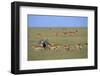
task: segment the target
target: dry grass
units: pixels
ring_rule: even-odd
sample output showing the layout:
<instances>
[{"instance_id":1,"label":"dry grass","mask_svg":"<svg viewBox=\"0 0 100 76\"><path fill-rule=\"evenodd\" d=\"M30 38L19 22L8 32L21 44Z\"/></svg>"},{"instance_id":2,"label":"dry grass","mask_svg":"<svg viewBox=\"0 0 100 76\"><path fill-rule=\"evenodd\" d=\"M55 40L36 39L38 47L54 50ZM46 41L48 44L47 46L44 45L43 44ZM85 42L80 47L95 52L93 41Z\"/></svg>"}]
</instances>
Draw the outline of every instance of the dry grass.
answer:
<instances>
[{"instance_id":1,"label":"dry grass","mask_svg":"<svg viewBox=\"0 0 100 76\"><path fill-rule=\"evenodd\" d=\"M28 60L45 60L60 59L73 59L82 58L86 58L89 56L87 56L88 54L87 49L87 45L85 45L87 42L87 28L29 28L28 31ZM50 43L53 45L49 47L51 48L49 49L45 49L39 50L39 48L37 52L37 50L32 48L32 46L39 46L38 44L39 40L41 40L42 39L48 39L49 43ZM71 31L72 32L76 31L77 30L79 31L72 34L70 36L70 33L67 32L69 32ZM67 34L63 34L63 32L66 32L68 33ZM54 46L53 44L57 44ZM58 46L55 46L58 45L59 45L59 49ZM51 49L54 48L56 49ZM78 45L79 44L81 45Z\"/></svg>"}]
</instances>

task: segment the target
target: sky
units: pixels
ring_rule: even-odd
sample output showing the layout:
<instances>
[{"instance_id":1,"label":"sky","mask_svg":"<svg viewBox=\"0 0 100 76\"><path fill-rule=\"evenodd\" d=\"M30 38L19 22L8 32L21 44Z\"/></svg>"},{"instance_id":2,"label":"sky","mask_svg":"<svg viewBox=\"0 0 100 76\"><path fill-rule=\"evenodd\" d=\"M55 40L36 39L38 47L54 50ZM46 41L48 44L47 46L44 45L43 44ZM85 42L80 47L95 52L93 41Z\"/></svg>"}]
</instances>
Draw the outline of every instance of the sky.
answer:
<instances>
[{"instance_id":1,"label":"sky","mask_svg":"<svg viewBox=\"0 0 100 76\"><path fill-rule=\"evenodd\" d=\"M43 15L28 15L28 27L87 27L88 23L88 17L74 16L57 16Z\"/></svg>"}]
</instances>

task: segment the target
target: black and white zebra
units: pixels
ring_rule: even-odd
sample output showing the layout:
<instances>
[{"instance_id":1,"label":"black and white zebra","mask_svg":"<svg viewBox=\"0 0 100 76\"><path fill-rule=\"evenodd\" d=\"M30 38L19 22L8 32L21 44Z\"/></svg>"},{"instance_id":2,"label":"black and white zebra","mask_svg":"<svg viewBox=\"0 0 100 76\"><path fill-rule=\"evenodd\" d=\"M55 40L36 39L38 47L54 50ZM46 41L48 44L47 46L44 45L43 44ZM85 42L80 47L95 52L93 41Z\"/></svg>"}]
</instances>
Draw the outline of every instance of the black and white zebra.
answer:
<instances>
[{"instance_id":1,"label":"black and white zebra","mask_svg":"<svg viewBox=\"0 0 100 76\"><path fill-rule=\"evenodd\" d=\"M49 40L40 40L39 44L41 44L39 45L45 48L48 48L48 45L51 44L47 41Z\"/></svg>"}]
</instances>

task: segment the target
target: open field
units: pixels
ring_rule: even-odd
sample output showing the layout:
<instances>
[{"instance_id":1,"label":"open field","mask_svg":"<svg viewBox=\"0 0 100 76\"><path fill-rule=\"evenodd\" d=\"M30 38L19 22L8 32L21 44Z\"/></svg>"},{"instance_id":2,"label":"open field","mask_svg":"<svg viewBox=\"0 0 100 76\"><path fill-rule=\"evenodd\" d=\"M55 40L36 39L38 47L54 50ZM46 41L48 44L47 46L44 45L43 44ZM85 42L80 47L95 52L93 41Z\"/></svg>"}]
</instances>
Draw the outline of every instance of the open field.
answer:
<instances>
[{"instance_id":1,"label":"open field","mask_svg":"<svg viewBox=\"0 0 100 76\"><path fill-rule=\"evenodd\" d=\"M87 46L88 48L87 41L87 28L28 28L28 59L29 61L34 60L47 60L62 59L73 59L86 58L88 57L88 53ZM44 49L40 47L40 49L32 48L34 46L39 46L39 44L38 44L40 40L42 40L43 39L47 39L50 44L55 44L59 45L59 48L53 49Z\"/></svg>"}]
</instances>

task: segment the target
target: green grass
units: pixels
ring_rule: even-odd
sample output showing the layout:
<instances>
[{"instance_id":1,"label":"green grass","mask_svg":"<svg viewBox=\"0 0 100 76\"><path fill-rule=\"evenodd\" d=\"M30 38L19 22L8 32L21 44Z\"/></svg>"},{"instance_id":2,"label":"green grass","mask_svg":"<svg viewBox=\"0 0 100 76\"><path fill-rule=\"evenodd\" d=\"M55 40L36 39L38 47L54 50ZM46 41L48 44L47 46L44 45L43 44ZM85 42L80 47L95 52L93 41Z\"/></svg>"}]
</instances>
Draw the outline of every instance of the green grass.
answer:
<instances>
[{"instance_id":1,"label":"green grass","mask_svg":"<svg viewBox=\"0 0 100 76\"><path fill-rule=\"evenodd\" d=\"M28 28L28 59L29 61L34 60L47 60L62 59L73 59L86 58L88 57L88 53L87 46L84 46L84 43L87 43L87 28ZM65 46L63 45L68 44L72 46L73 48L76 44L80 43L82 45L82 49L77 49L75 48L68 51L69 50L66 50L62 47L56 50L35 50L31 47L34 45L38 45L38 41L42 39L48 39L49 43L55 42L56 43L62 46ZM73 35L68 34L66 35L63 34L64 31L74 31L77 30L79 31ZM57 37L55 33L56 33L56 32L59 33ZM38 34L41 34L41 36L40 38Z\"/></svg>"}]
</instances>

